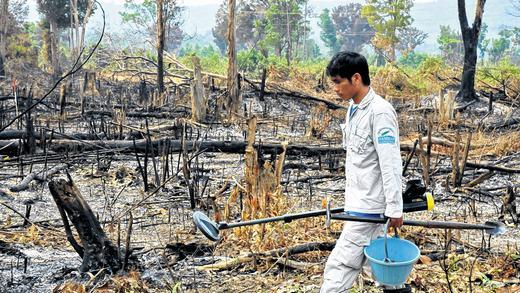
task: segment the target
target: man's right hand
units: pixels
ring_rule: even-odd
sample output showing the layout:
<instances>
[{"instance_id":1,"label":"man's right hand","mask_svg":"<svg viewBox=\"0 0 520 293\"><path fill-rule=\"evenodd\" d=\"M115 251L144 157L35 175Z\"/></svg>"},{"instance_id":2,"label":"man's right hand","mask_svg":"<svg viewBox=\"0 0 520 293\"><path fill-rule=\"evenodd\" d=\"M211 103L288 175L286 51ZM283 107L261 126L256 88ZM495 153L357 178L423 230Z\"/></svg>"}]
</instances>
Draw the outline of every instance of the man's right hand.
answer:
<instances>
[{"instance_id":1,"label":"man's right hand","mask_svg":"<svg viewBox=\"0 0 520 293\"><path fill-rule=\"evenodd\" d=\"M389 223L389 228L391 227L396 228L400 228L403 224L403 218L402 216L398 218L389 218L390 222Z\"/></svg>"}]
</instances>

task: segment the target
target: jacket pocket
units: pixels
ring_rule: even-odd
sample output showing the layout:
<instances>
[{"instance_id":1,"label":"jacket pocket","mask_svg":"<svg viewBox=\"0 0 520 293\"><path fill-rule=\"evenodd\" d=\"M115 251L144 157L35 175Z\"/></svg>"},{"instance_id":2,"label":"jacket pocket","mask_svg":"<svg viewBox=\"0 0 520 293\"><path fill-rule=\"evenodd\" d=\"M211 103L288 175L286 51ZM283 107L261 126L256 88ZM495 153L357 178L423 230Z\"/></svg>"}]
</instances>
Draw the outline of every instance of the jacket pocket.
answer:
<instances>
[{"instance_id":1,"label":"jacket pocket","mask_svg":"<svg viewBox=\"0 0 520 293\"><path fill-rule=\"evenodd\" d=\"M349 135L348 146L349 149L356 153L361 154L366 150L366 146L369 140L369 137L370 133L366 130L359 127L355 127Z\"/></svg>"}]
</instances>

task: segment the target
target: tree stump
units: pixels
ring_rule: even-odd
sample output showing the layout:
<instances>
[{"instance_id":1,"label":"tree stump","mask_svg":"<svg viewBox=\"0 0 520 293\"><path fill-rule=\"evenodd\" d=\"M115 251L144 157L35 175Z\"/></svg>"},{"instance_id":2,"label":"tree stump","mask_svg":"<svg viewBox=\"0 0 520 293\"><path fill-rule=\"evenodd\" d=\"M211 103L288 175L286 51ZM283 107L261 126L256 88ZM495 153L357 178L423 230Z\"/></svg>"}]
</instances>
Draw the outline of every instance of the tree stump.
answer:
<instances>
[{"instance_id":1,"label":"tree stump","mask_svg":"<svg viewBox=\"0 0 520 293\"><path fill-rule=\"evenodd\" d=\"M67 94L67 86L66 84L62 84L60 87L60 97L59 101L60 107L60 115L62 118L65 112Z\"/></svg>"},{"instance_id":2,"label":"tree stump","mask_svg":"<svg viewBox=\"0 0 520 293\"><path fill-rule=\"evenodd\" d=\"M201 71L200 60L197 56L193 56L192 59L194 66L194 77L191 83L191 95L192 115L192 119L197 122L204 122L206 115L207 103L204 90Z\"/></svg>"},{"instance_id":3,"label":"tree stump","mask_svg":"<svg viewBox=\"0 0 520 293\"><path fill-rule=\"evenodd\" d=\"M141 80L139 86L139 102L140 104L144 104L147 103L149 96L149 92L147 88L147 85L145 80Z\"/></svg>"},{"instance_id":4,"label":"tree stump","mask_svg":"<svg viewBox=\"0 0 520 293\"><path fill-rule=\"evenodd\" d=\"M74 184L70 176L68 181L62 179L49 181L49 188L54 200L56 203L61 215L67 235L67 239L82 258L83 260L80 271L84 272L91 271L98 271L104 268L116 273L121 267L121 260L119 256L118 249L110 240L106 235L102 229L99 222L92 211L89 206L80 193L79 189ZM75 240L70 229L68 218L72 222L78 233L81 241L81 247Z\"/></svg>"}]
</instances>

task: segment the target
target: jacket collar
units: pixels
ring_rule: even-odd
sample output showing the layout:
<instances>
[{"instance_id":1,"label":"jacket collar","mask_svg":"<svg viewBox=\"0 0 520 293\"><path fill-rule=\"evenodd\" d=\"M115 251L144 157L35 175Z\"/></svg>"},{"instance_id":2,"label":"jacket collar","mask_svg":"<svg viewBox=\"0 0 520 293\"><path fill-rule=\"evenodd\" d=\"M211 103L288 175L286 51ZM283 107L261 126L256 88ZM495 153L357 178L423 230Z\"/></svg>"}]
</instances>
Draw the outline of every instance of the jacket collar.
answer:
<instances>
[{"instance_id":1,"label":"jacket collar","mask_svg":"<svg viewBox=\"0 0 520 293\"><path fill-rule=\"evenodd\" d=\"M367 107L372 101L374 97L375 94L372 88L370 87L368 92L364 98L363 98L361 102L358 106L359 109L363 109ZM353 104L353 102L350 103Z\"/></svg>"}]
</instances>

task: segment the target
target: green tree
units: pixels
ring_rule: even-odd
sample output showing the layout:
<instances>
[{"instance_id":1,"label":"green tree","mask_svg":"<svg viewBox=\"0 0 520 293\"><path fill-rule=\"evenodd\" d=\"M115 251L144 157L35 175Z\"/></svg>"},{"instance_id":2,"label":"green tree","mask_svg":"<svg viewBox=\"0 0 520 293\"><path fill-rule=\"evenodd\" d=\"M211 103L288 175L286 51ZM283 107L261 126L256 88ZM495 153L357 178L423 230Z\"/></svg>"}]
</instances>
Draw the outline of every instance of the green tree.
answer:
<instances>
[{"instance_id":1,"label":"green tree","mask_svg":"<svg viewBox=\"0 0 520 293\"><path fill-rule=\"evenodd\" d=\"M362 5L357 3L349 3L349 4L337 6L332 11L332 17L338 40L338 44L341 50L345 50L357 52L361 51L365 45L369 43L374 36L375 32L373 28L368 24L367 19L362 16L361 13Z\"/></svg>"},{"instance_id":2,"label":"green tree","mask_svg":"<svg viewBox=\"0 0 520 293\"><path fill-rule=\"evenodd\" d=\"M80 1L76 3L75 10L71 5L71 0L37 0L38 10L44 16L43 27L44 28L43 32L47 36L43 38L49 51L49 56L50 60L45 60L50 62L54 79L61 75L62 71L62 67L59 50L60 46L60 34L61 30L71 27L71 19L75 18L79 22L83 23L89 7L91 7L91 1Z\"/></svg>"},{"instance_id":3,"label":"green tree","mask_svg":"<svg viewBox=\"0 0 520 293\"><path fill-rule=\"evenodd\" d=\"M426 53L423 53L412 51L407 54L401 56L399 59L398 63L402 65L411 67L416 68L418 68L424 60L425 60L430 56Z\"/></svg>"},{"instance_id":4,"label":"green tree","mask_svg":"<svg viewBox=\"0 0 520 293\"><path fill-rule=\"evenodd\" d=\"M367 0L366 4L362 9L361 15L366 18L370 26L375 29L375 35L373 39L374 46L379 50L386 53L391 62L395 60L396 52L396 48L399 42L399 38L398 34L399 30L403 29L411 25L413 19L410 14L410 11L413 6L413 0Z\"/></svg>"},{"instance_id":5,"label":"green tree","mask_svg":"<svg viewBox=\"0 0 520 293\"><path fill-rule=\"evenodd\" d=\"M157 39L157 0L146 0L142 1L132 0L125 0L124 9L120 14L123 22L131 25L134 35L144 38L148 42L151 47L154 47ZM184 7L180 6L178 0L163 0L163 20L165 31L165 40L164 49L168 52L179 48L185 36L185 34L181 28L183 21L182 15L184 11Z\"/></svg>"},{"instance_id":6,"label":"green tree","mask_svg":"<svg viewBox=\"0 0 520 293\"><path fill-rule=\"evenodd\" d=\"M492 62L496 62L500 61L503 57L505 57L509 50L511 45L512 31L507 29L504 29L499 32L499 36L495 39L491 39L490 43L489 56Z\"/></svg>"},{"instance_id":7,"label":"green tree","mask_svg":"<svg viewBox=\"0 0 520 293\"><path fill-rule=\"evenodd\" d=\"M490 42L490 40L486 38L488 31L488 26L486 23L482 23L481 31L479 37L478 43L477 45L479 52L479 58L483 61L486 52Z\"/></svg>"},{"instance_id":8,"label":"green tree","mask_svg":"<svg viewBox=\"0 0 520 293\"><path fill-rule=\"evenodd\" d=\"M518 65L516 66L520 66L520 27L515 27L511 29L511 39L510 37L511 44L510 49L511 61L512 63Z\"/></svg>"},{"instance_id":9,"label":"green tree","mask_svg":"<svg viewBox=\"0 0 520 293\"><path fill-rule=\"evenodd\" d=\"M413 51L415 48L423 43L428 34L414 27L405 27L400 29L398 34L399 38L399 42L397 45L397 49L404 55L406 55Z\"/></svg>"},{"instance_id":10,"label":"green tree","mask_svg":"<svg viewBox=\"0 0 520 293\"><path fill-rule=\"evenodd\" d=\"M333 54L337 52L339 48L338 43L336 36L336 29L331 18L329 13L329 9L324 9L320 15L319 23L318 24L321 29L320 38L325 44L325 46L329 48L330 54Z\"/></svg>"},{"instance_id":11,"label":"green tree","mask_svg":"<svg viewBox=\"0 0 520 293\"><path fill-rule=\"evenodd\" d=\"M489 58L493 62L498 62L502 60L507 58L514 64L520 64L520 28L516 27L514 28L509 28L503 29L499 32L498 37L489 40L490 44L488 51Z\"/></svg>"},{"instance_id":12,"label":"green tree","mask_svg":"<svg viewBox=\"0 0 520 293\"><path fill-rule=\"evenodd\" d=\"M259 12L265 10L264 4L243 0L238 3L236 8L235 19L236 28L235 26L236 35L237 49L247 49L256 48L261 35L255 32L255 23L259 20L261 15ZM213 38L215 43L223 55L226 53L227 47L227 43L226 38L228 22L227 1L224 1L220 6L216 14L216 24L212 31Z\"/></svg>"},{"instance_id":13,"label":"green tree","mask_svg":"<svg viewBox=\"0 0 520 293\"><path fill-rule=\"evenodd\" d=\"M26 1L22 0L0 0L0 78L5 77L7 71L14 71L17 69L11 68L14 66L9 66L10 63L23 63L30 56L26 56L28 52L34 53L34 47L31 40L32 36L27 32L31 25L25 21L28 11L28 7ZM17 59L23 62L15 62L15 59Z\"/></svg>"},{"instance_id":14,"label":"green tree","mask_svg":"<svg viewBox=\"0 0 520 293\"><path fill-rule=\"evenodd\" d=\"M440 25L440 33L437 39L437 43L439 44L439 48L441 52L441 56L445 59L447 63L452 64L459 64L463 62L464 47L461 34L452 28L448 25Z\"/></svg>"},{"instance_id":15,"label":"green tree","mask_svg":"<svg viewBox=\"0 0 520 293\"><path fill-rule=\"evenodd\" d=\"M310 28L308 19L312 11L307 8L308 0L265 0L266 8L262 13L264 17L261 21L256 22L256 30L264 36L259 42L260 49L266 50L273 47L274 54L279 57L284 55L288 64L290 64L291 60L306 50L304 49L307 44Z\"/></svg>"},{"instance_id":16,"label":"green tree","mask_svg":"<svg viewBox=\"0 0 520 293\"><path fill-rule=\"evenodd\" d=\"M226 36L228 19L227 14L227 1L224 1L219 7L216 13L216 24L214 28L212 28L212 33L214 42L220 50L221 54L224 55L227 49L227 45Z\"/></svg>"}]
</instances>

